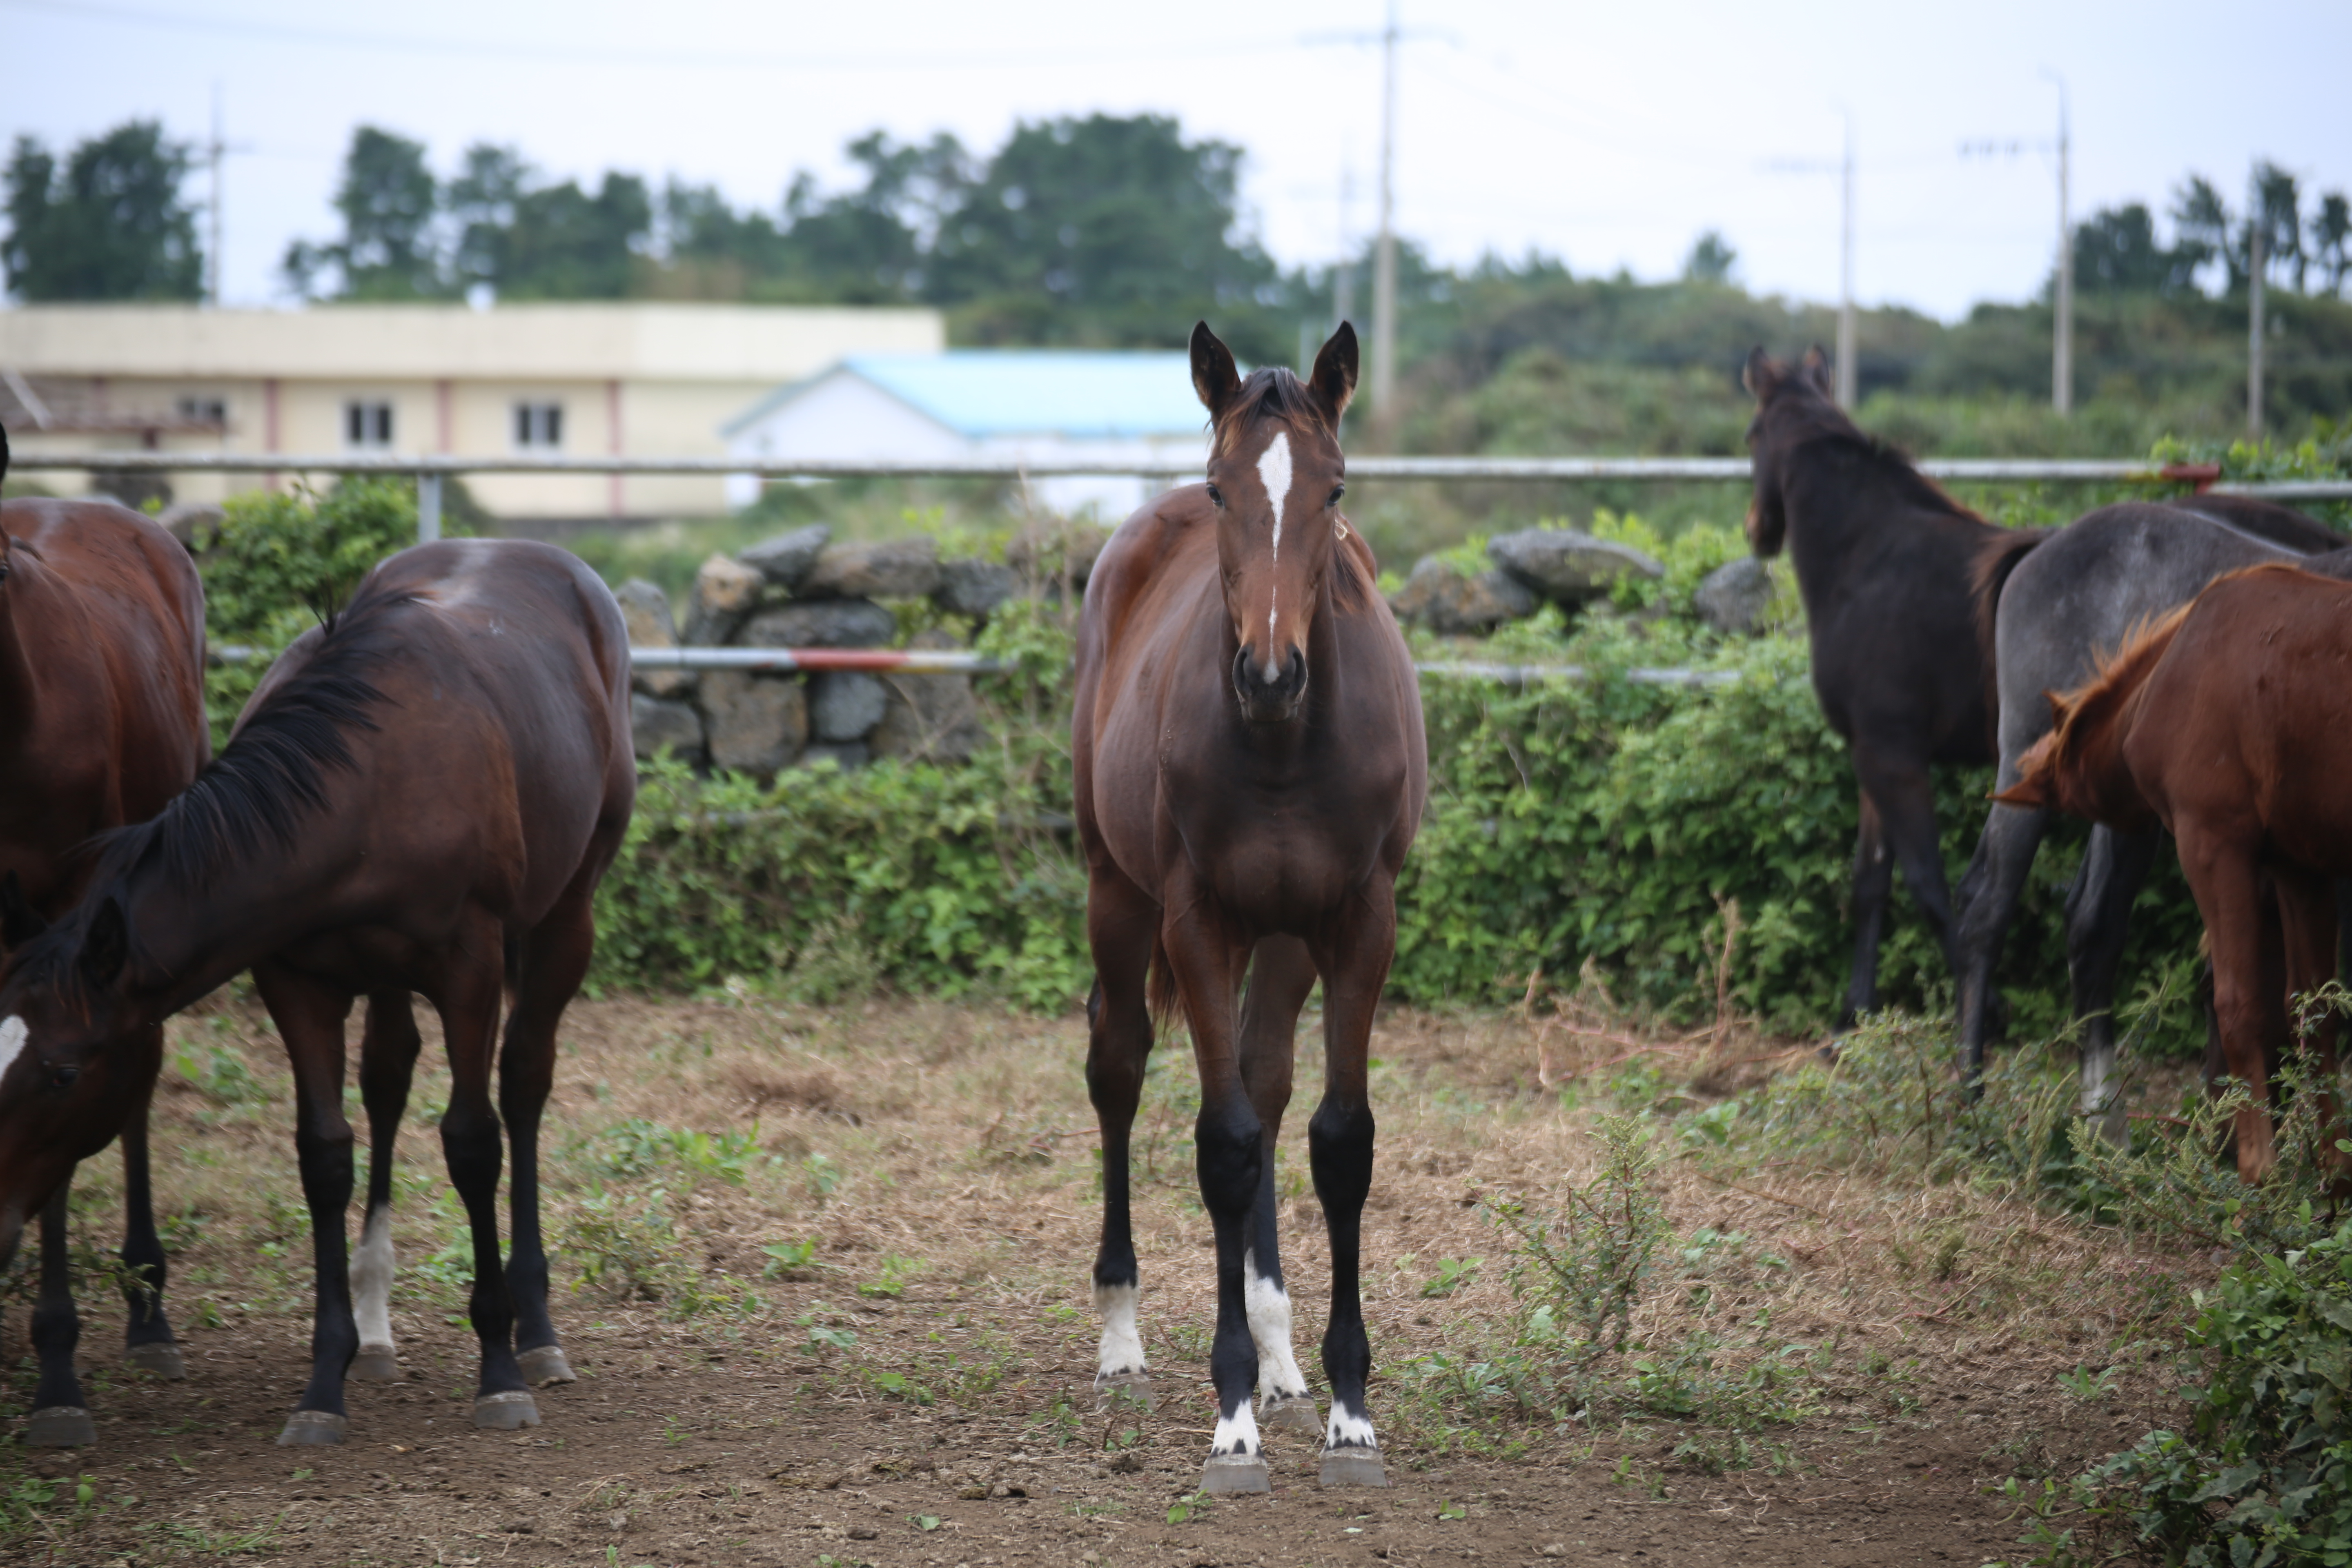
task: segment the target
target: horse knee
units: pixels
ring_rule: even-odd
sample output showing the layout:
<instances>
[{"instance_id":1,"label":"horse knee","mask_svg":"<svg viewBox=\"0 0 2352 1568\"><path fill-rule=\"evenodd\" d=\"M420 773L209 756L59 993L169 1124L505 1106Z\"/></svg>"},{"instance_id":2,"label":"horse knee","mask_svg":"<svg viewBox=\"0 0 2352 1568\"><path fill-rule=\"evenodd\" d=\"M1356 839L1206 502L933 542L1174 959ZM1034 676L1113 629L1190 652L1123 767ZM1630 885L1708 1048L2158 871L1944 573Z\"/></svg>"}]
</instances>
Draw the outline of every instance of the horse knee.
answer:
<instances>
[{"instance_id":1,"label":"horse knee","mask_svg":"<svg viewBox=\"0 0 2352 1568\"><path fill-rule=\"evenodd\" d=\"M1376 1122L1369 1105L1339 1106L1327 1100L1316 1112L1308 1127L1310 1160L1318 1196L1327 1212L1359 1213L1370 1191Z\"/></svg>"},{"instance_id":2,"label":"horse knee","mask_svg":"<svg viewBox=\"0 0 2352 1568\"><path fill-rule=\"evenodd\" d=\"M1219 1116L1204 1109L1195 1128L1199 1178L1203 1202L1213 1215L1244 1215L1255 1202L1261 1180L1264 1152L1260 1128L1254 1114L1242 1117Z\"/></svg>"}]
</instances>

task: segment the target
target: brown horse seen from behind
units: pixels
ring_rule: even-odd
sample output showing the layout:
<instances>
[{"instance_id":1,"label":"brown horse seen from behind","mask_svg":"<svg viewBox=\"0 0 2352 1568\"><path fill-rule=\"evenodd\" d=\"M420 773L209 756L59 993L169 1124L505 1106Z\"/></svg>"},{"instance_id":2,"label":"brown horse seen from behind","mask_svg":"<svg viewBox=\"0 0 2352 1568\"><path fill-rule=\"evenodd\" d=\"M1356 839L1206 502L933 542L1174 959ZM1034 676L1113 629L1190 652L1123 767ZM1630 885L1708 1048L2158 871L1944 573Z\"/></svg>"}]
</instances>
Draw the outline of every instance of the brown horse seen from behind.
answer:
<instances>
[{"instance_id":1,"label":"brown horse seen from behind","mask_svg":"<svg viewBox=\"0 0 2352 1568\"><path fill-rule=\"evenodd\" d=\"M13 944L76 902L95 864L82 850L94 835L152 816L195 776L209 752L204 688L205 627L202 587L185 551L155 523L113 502L21 500L0 504L0 937ZM71 1293L67 1245L68 1178L41 1204L41 1279L31 1328L39 1376L25 1441L35 1446L77 1446L96 1440L73 1363L80 1329ZM128 1293L126 1360L171 1378L184 1375L182 1358L160 1304L166 1263L153 1224L143 1096L122 1122L127 1227L121 1259L141 1283ZM22 1033L0 1023L0 1075L24 1047ZM162 1030L144 1030L132 1046L151 1065L161 1060ZM6 1216L4 1261L26 1215L21 1208ZM6 468L5 434L0 434L0 473Z\"/></svg>"},{"instance_id":2,"label":"brown horse seen from behind","mask_svg":"<svg viewBox=\"0 0 2352 1568\"><path fill-rule=\"evenodd\" d=\"M2052 700L2057 723L2021 760L2020 783L1997 798L2024 806L2050 805L2126 831L2168 827L2208 931L2223 1059L2255 1101L2239 1115L2235 1139L2241 1176L2256 1181L2275 1163L2264 1041L2284 1028L2286 996L2313 990L2336 974L2336 902L2328 879L2352 877L2352 800L2342 782L2352 775L2352 585L2279 563L2232 573L2128 644L2088 687ZM2336 1126L2335 1024L2326 1016L2314 1028L2323 1127ZM2265 952L2265 877L2276 896L2284 952ZM2329 1152L2322 1157L2342 1174L2345 1163Z\"/></svg>"},{"instance_id":3,"label":"brown horse seen from behind","mask_svg":"<svg viewBox=\"0 0 2352 1568\"><path fill-rule=\"evenodd\" d=\"M1386 1482L1364 1395L1371 1359L1359 1298L1360 1214L1370 1184L1374 1127L1367 1085L1369 1033L1395 946L1394 883L1426 798L1425 752L1416 679L1405 646L1378 590L1372 554L1339 512L1345 479L1338 430L1356 379L1357 339L1345 323L1322 348L1308 382L1275 368L1241 378L1229 351L1202 323L1192 337L1192 377L1213 425L1206 483L1172 490L1128 520L1107 546L1088 584L1079 637L1074 744L1076 819L1089 873L1087 927L1096 969L1087 1078L1103 1133L1105 1214L1093 1290L1103 1321L1096 1388L1104 1399L1149 1387L1137 1314L1139 1276L1129 1227L1129 1140L1155 1033L1148 993L1172 990L1191 1027L1202 1098L1195 1135L1201 1192L1215 1233L1218 1314L1211 1362L1219 1410L1202 1483L1208 1490L1268 1489L1259 1423L1318 1429L1314 1402L1296 1364L1276 1227L1275 1144L1291 1090L1295 1022L1318 976L1324 992L1325 1094L1308 1126L1311 1168L1332 1245L1332 1297L1322 1359L1332 1394L1321 1474L1326 1484Z\"/></svg>"}]
</instances>

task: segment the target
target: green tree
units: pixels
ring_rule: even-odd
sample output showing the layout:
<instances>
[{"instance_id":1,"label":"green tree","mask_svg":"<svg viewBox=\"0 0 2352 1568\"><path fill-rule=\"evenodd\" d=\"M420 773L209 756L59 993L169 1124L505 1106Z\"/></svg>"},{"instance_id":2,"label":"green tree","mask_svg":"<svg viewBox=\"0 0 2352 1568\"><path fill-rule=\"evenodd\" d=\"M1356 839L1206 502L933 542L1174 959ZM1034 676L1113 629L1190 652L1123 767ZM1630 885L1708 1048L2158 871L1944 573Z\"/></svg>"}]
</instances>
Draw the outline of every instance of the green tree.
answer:
<instances>
[{"instance_id":1,"label":"green tree","mask_svg":"<svg viewBox=\"0 0 2352 1568\"><path fill-rule=\"evenodd\" d=\"M2327 290L2340 297L2347 272L2352 270L2352 207L2342 192L2325 194L2312 225L2314 258L2326 272Z\"/></svg>"},{"instance_id":2,"label":"green tree","mask_svg":"<svg viewBox=\"0 0 2352 1568\"><path fill-rule=\"evenodd\" d=\"M961 307L974 334L984 341L1135 344L1176 342L1196 317L1244 320L1264 316L1276 295L1276 269L1255 242L1238 231L1236 186L1242 149L1218 141L1186 142L1174 118L1149 115L1121 118L1100 115L1021 124L942 224L931 258L927 292L940 302ZM1260 331L1265 342L1234 342L1250 357L1272 358L1290 353L1287 330Z\"/></svg>"},{"instance_id":3,"label":"green tree","mask_svg":"<svg viewBox=\"0 0 2352 1568\"><path fill-rule=\"evenodd\" d=\"M2294 289L2302 293L2305 283L2307 261L2303 244L2298 183L2293 174L2265 160L2253 170L2254 208L2248 218L2248 226L2261 228L2266 278L2273 274L2292 277Z\"/></svg>"},{"instance_id":4,"label":"green tree","mask_svg":"<svg viewBox=\"0 0 2352 1568\"><path fill-rule=\"evenodd\" d=\"M2166 289L2175 271L2174 258L2158 244L2153 218L2145 204L2132 203L2120 207L2100 210L2076 227L2074 248L2076 287L2087 292L2155 292Z\"/></svg>"},{"instance_id":5,"label":"green tree","mask_svg":"<svg viewBox=\"0 0 2352 1568\"><path fill-rule=\"evenodd\" d=\"M339 297L349 300L390 300L437 298L446 294L433 230L438 194L436 182L425 164L423 143L364 124L355 130L333 203L345 226L341 240L320 247L298 240L289 249L282 269L298 292L311 295L318 275L331 268L340 275Z\"/></svg>"},{"instance_id":6,"label":"green tree","mask_svg":"<svg viewBox=\"0 0 2352 1568\"><path fill-rule=\"evenodd\" d=\"M9 289L24 300L197 299L202 291L203 264L190 208L180 195L190 164L185 145L166 140L157 121L132 121L74 147L60 178L55 157L32 136L17 138L6 172L9 233L0 248Z\"/></svg>"},{"instance_id":7,"label":"green tree","mask_svg":"<svg viewBox=\"0 0 2352 1568\"><path fill-rule=\"evenodd\" d=\"M971 185L971 159L956 137L941 132L929 144L898 143L877 130L848 145L846 153L866 172L862 188L828 198L818 199L811 175L797 174L784 200L787 223L780 257L783 268L804 286L851 302L887 302L920 297L928 256L948 215L960 207Z\"/></svg>"},{"instance_id":8,"label":"green tree","mask_svg":"<svg viewBox=\"0 0 2352 1568\"><path fill-rule=\"evenodd\" d=\"M501 297L516 299L619 299L630 294L634 258L652 229L652 202L642 178L608 170L593 196L572 181L522 192L513 202L513 222L507 231L493 280Z\"/></svg>"},{"instance_id":9,"label":"green tree","mask_svg":"<svg viewBox=\"0 0 2352 1568\"><path fill-rule=\"evenodd\" d=\"M1725 283L1728 281L1738 255L1718 231L1710 228L1698 237L1684 265L1682 276L1685 281Z\"/></svg>"},{"instance_id":10,"label":"green tree","mask_svg":"<svg viewBox=\"0 0 2352 1568\"><path fill-rule=\"evenodd\" d=\"M2173 268L2168 285L2177 292L2194 290L2196 272L2217 258L2224 262L2227 279L2225 292L2233 292L2244 286L2243 258L2234 247L2231 235L2232 224L2228 207L2211 183L2193 174L2176 188L2170 216L2174 224Z\"/></svg>"}]
</instances>

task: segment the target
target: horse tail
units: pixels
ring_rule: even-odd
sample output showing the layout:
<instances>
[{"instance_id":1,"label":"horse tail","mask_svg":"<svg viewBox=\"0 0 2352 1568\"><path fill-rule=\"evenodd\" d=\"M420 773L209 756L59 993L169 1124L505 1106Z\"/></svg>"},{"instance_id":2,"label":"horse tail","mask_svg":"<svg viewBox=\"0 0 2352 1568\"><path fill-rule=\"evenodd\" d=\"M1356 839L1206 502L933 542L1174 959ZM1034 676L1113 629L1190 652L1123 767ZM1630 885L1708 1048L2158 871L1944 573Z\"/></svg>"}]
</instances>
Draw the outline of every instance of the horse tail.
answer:
<instances>
[{"instance_id":1,"label":"horse tail","mask_svg":"<svg viewBox=\"0 0 2352 1568\"><path fill-rule=\"evenodd\" d=\"M2009 577L2024 556L2057 531L2044 528L2000 529L1980 546L1972 568L1969 588L1973 605L1987 707L1994 729L1993 744L1998 751L1999 700L1997 668L1994 654L1998 603Z\"/></svg>"},{"instance_id":2,"label":"horse tail","mask_svg":"<svg viewBox=\"0 0 2352 1568\"><path fill-rule=\"evenodd\" d=\"M1147 983L1147 1005L1156 1035L1165 1035L1171 1022L1180 1014L1181 998L1163 942L1155 938Z\"/></svg>"}]
</instances>

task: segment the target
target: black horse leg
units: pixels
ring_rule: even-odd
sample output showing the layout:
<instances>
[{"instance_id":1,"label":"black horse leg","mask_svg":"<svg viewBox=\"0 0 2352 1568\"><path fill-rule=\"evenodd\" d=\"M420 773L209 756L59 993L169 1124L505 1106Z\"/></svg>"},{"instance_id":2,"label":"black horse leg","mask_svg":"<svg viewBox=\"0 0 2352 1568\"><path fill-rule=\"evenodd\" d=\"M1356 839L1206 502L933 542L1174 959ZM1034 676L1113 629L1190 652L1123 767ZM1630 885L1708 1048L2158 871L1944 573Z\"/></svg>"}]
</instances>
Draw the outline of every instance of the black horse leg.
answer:
<instances>
[{"instance_id":1,"label":"black horse leg","mask_svg":"<svg viewBox=\"0 0 2352 1568\"><path fill-rule=\"evenodd\" d=\"M1102 1324L1094 1388L1098 1409L1129 1397L1151 1404L1150 1385L1139 1325L1139 1270L1133 1246L1130 1209L1129 1142L1154 1034L1147 1002L1148 973L1160 918L1157 905L1114 869L1107 868L1093 874L1087 905L1088 937L1097 975L1087 1006L1090 1031L1086 1080L1100 1129L1104 1202L1101 1237L1092 1276L1092 1298Z\"/></svg>"},{"instance_id":2,"label":"black horse leg","mask_svg":"<svg viewBox=\"0 0 2352 1568\"><path fill-rule=\"evenodd\" d=\"M353 999L352 994L271 962L254 965L254 981L286 1047L295 1081L297 1161L312 1227L315 1279L311 1375L296 1407L278 1435L279 1446L341 1445L348 1426L343 1383L360 1342L352 1308L345 1222L354 1184L353 1131L341 1109L346 1064L344 1027Z\"/></svg>"},{"instance_id":3,"label":"black horse leg","mask_svg":"<svg viewBox=\"0 0 2352 1568\"><path fill-rule=\"evenodd\" d=\"M2083 865L2067 900L2067 935L2074 1015L2083 1025L2081 1052L2081 1114L2095 1122L2104 1140L2120 1147L2126 1139L2126 1116L2119 1083L2114 1081L2116 1042L2112 1012L2130 910L2153 865L2161 835L2155 829L2126 834L2098 826L2092 832Z\"/></svg>"},{"instance_id":4,"label":"black horse leg","mask_svg":"<svg viewBox=\"0 0 2352 1568\"><path fill-rule=\"evenodd\" d=\"M593 875L583 874L541 924L522 938L514 984L515 999L500 1058L500 1107L514 1155L509 1201L513 1233L506 1276L517 1313L516 1342L519 1363L527 1382L535 1386L573 1382L575 1376L561 1346L548 1307L549 1272L540 1228L538 1131L551 1089L560 1019L587 973L593 948L593 893L605 861L593 860Z\"/></svg>"},{"instance_id":5,"label":"black horse leg","mask_svg":"<svg viewBox=\"0 0 2352 1568\"><path fill-rule=\"evenodd\" d=\"M94 1422L86 1406L74 1365L80 1327L73 1296L68 1246L69 1174L40 1213L40 1282L31 1322L31 1339L37 1361L37 1382L25 1441L29 1447L87 1447L97 1442Z\"/></svg>"},{"instance_id":6,"label":"black horse leg","mask_svg":"<svg viewBox=\"0 0 2352 1568\"><path fill-rule=\"evenodd\" d=\"M186 1377L184 1359L163 1309L163 1295L167 1279L167 1259L155 1227L148 1142L152 1079L148 1093L132 1110L121 1135L125 1178L126 1231L121 1255L126 1272L123 1287L126 1300L125 1362L131 1366L174 1381ZM160 1026L149 1050L160 1058L162 1045Z\"/></svg>"},{"instance_id":7,"label":"black horse leg","mask_svg":"<svg viewBox=\"0 0 2352 1568\"><path fill-rule=\"evenodd\" d=\"M421 1043L407 991L395 990L373 994L369 998L361 1051L360 1089L369 1123L370 1158L362 1235L350 1274L360 1344L348 1375L372 1381L398 1381L400 1373L389 1312L389 1299L396 1262L391 1223L394 1173L399 1131Z\"/></svg>"},{"instance_id":8,"label":"black horse leg","mask_svg":"<svg viewBox=\"0 0 2352 1568\"><path fill-rule=\"evenodd\" d=\"M1292 1310L1282 1268L1278 1234L1276 1148L1292 1088L1296 1021L1316 978L1315 965L1304 942L1276 935L1259 942L1251 968L1240 1026L1241 1074L1261 1125L1261 1173L1244 1256L1244 1292L1250 1328L1259 1360L1259 1420L1264 1426L1282 1426L1318 1436L1322 1428L1316 1404L1297 1367L1292 1342Z\"/></svg>"},{"instance_id":9,"label":"black horse leg","mask_svg":"<svg viewBox=\"0 0 2352 1568\"><path fill-rule=\"evenodd\" d=\"M1318 1196L1325 1211L1331 1252L1331 1299L1321 1358L1332 1394L1320 1478L1322 1484L1386 1485L1386 1474L1366 1397L1372 1356L1360 1305L1361 1214L1370 1188L1376 1123L1369 1100L1369 1047L1376 1009L1394 950L1393 889L1381 884L1348 907L1327 942L1318 942L1315 955L1325 978L1326 1091L1309 1124L1310 1158Z\"/></svg>"},{"instance_id":10,"label":"black horse leg","mask_svg":"<svg viewBox=\"0 0 2352 1568\"><path fill-rule=\"evenodd\" d=\"M467 1213L473 1243L475 1275L468 1309L480 1350L480 1371L473 1417L476 1426L504 1431L539 1424L540 1417L514 1351L515 1310L500 1251L496 1198L504 1157L500 1122L490 1094L503 976L503 937L496 922L485 914L468 922L451 944L440 994L433 998L443 1020L452 1077L450 1102L439 1128L448 1171Z\"/></svg>"},{"instance_id":11,"label":"black horse leg","mask_svg":"<svg viewBox=\"0 0 2352 1568\"><path fill-rule=\"evenodd\" d=\"M1986 1047L1993 1032L1992 974L2035 856L2053 817L2047 809L1994 804L1963 882L1964 898L1956 943L1958 1020L1963 1080L1973 1095L1980 1084Z\"/></svg>"},{"instance_id":12,"label":"black horse leg","mask_svg":"<svg viewBox=\"0 0 2352 1568\"><path fill-rule=\"evenodd\" d=\"M1841 1035L1851 1029L1859 1017L1878 1009L1876 970L1885 913L1893 885L1894 865L1887 850L1880 816L1866 789L1860 795L1860 823L1853 866L1853 903L1856 929L1849 990L1835 1028Z\"/></svg>"},{"instance_id":13,"label":"black horse leg","mask_svg":"<svg viewBox=\"0 0 2352 1568\"><path fill-rule=\"evenodd\" d=\"M1270 1479L1251 1402L1260 1368L1247 1315L1244 1274L1251 1212L1263 1177L1262 1130L1239 1071L1234 1016L1237 973L1244 954L1219 918L1206 889L1171 888L1162 905L1171 912L1163 927L1163 942L1192 1028L1202 1096L1195 1135L1199 1189L1215 1237L1218 1310L1210 1365L1219 1411L1201 1485L1210 1492L1270 1490Z\"/></svg>"}]
</instances>

